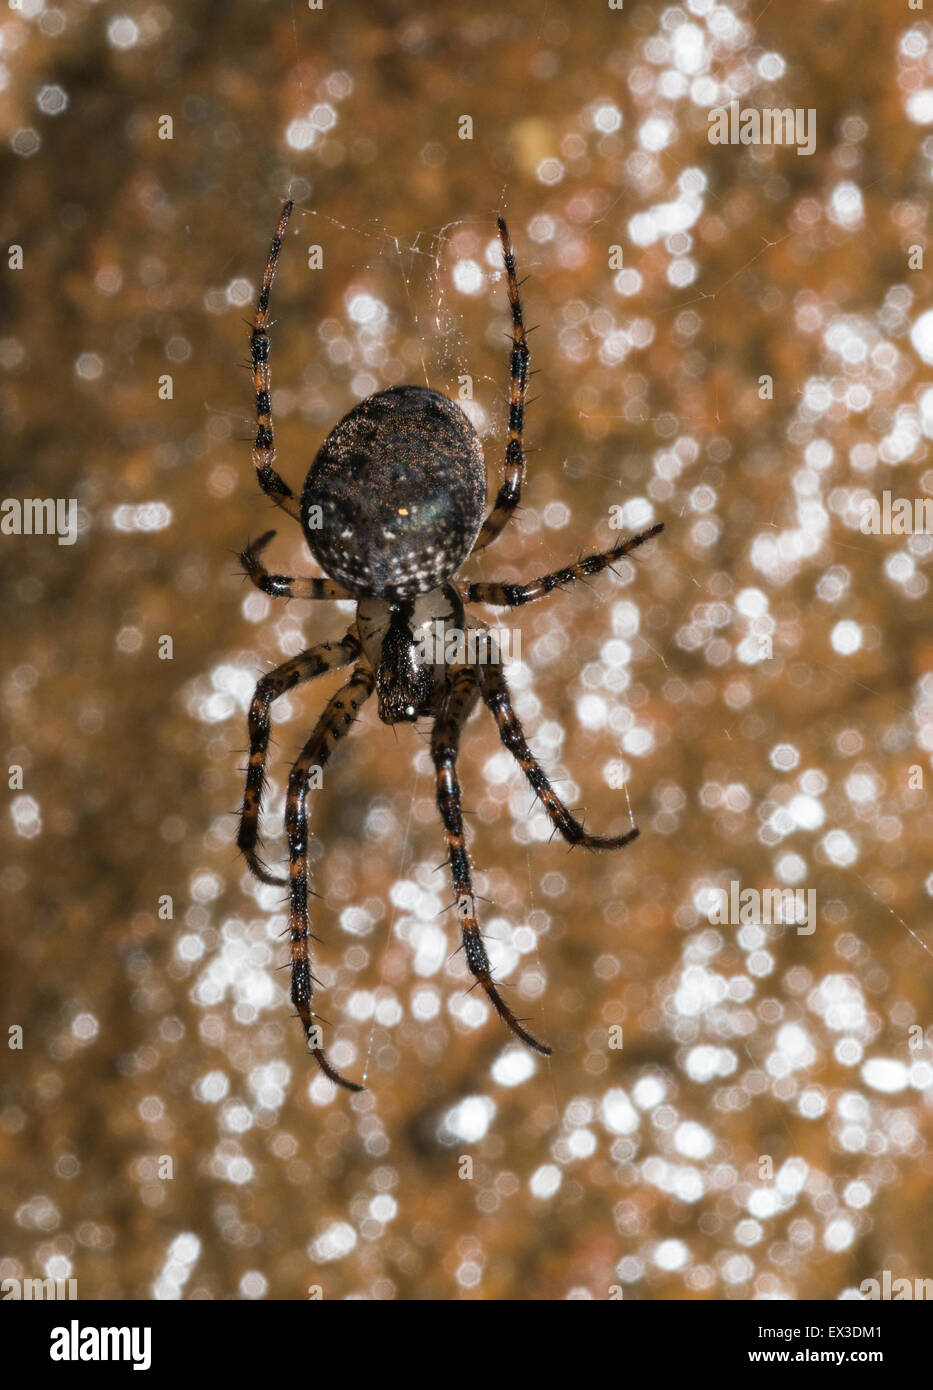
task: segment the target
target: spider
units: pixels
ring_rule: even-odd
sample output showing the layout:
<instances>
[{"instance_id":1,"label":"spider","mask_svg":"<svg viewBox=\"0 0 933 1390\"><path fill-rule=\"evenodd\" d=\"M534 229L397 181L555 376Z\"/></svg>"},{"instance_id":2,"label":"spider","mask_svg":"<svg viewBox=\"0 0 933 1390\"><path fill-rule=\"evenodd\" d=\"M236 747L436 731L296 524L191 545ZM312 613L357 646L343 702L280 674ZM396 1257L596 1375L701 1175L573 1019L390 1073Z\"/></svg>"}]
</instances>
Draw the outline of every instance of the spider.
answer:
<instances>
[{"instance_id":1,"label":"spider","mask_svg":"<svg viewBox=\"0 0 933 1390\"><path fill-rule=\"evenodd\" d=\"M307 800L312 770L326 765L338 741L350 732L364 703L376 690L380 720L390 725L432 718L431 752L461 935L468 968L507 1027L527 1046L546 1057L552 1050L527 1030L497 989L480 929L465 839L456 762L461 731L478 700L493 714L503 745L515 757L556 829L571 844L604 851L629 845L639 832L634 828L616 837L600 837L585 830L554 790L528 745L498 661L427 662L420 641L438 621L477 634L489 630L465 612L464 601L514 609L606 568L662 531L661 524L528 583L454 582L465 561L497 539L519 505L525 470L523 435L529 355L513 252L506 222L498 219L512 317L509 426L503 480L491 511L486 514L486 474L481 444L466 414L448 398L424 386L396 386L374 393L357 404L331 431L312 464L299 499L276 471L269 368L269 296L293 202L284 207L265 268L250 340L258 429L252 454L260 489L302 527L310 552L328 577L293 577L270 573L260 558L274 531L249 544L239 559L249 579L270 597L357 601L356 619L341 640L312 646L259 679L248 714L249 756L237 844L252 872L262 883L288 885L292 1001L303 1026L307 1046L329 1080L354 1092L364 1088L342 1076L328 1060L313 1005L309 912ZM353 663L349 679L329 702L289 773L285 818L289 855L288 878L272 874L257 854L272 702L303 682Z\"/></svg>"}]
</instances>

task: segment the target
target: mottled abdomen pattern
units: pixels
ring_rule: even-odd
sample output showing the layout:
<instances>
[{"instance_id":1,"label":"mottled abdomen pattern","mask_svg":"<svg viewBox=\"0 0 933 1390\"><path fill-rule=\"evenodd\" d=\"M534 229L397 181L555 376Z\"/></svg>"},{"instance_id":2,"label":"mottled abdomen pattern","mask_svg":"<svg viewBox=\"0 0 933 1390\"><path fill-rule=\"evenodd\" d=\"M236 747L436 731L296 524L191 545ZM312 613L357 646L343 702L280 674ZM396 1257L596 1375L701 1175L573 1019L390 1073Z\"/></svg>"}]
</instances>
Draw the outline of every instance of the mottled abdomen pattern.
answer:
<instances>
[{"instance_id":1,"label":"mottled abdomen pattern","mask_svg":"<svg viewBox=\"0 0 933 1390\"><path fill-rule=\"evenodd\" d=\"M322 446L307 477L301 501L301 520L312 553L330 577L366 596L396 601L430 591L456 572L469 553L483 521L486 499L486 470L480 442L466 414L449 398L421 386L393 387L364 399L339 422Z\"/></svg>"}]
</instances>

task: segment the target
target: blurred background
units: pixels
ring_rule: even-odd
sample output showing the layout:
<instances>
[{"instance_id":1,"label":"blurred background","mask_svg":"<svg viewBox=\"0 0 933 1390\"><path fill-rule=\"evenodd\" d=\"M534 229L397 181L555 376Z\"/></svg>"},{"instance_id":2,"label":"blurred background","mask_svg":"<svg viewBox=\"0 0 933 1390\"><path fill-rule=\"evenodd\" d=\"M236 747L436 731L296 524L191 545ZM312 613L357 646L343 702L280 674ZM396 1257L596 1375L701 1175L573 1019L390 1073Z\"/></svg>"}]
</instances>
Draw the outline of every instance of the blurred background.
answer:
<instances>
[{"instance_id":1,"label":"blurred background","mask_svg":"<svg viewBox=\"0 0 933 1390\"><path fill-rule=\"evenodd\" d=\"M358 3L13 1L0 19L3 306L0 342L4 499L76 499L78 538L0 534L3 594L2 1012L0 1277L76 1278L80 1298L710 1299L854 1297L866 1278L933 1276L927 1207L933 1170L930 534L866 534L859 525L867 499L933 497L933 325L927 247L933 166L933 30L921 11L837 0L624 5ZM250 881L234 849L249 696L263 670L347 628L350 606L273 602L243 582L235 555L272 525L274 569L315 573L296 525L261 496L252 473L248 319L284 197L296 199L272 301L277 468L297 490L328 429L361 397L391 384L422 381L461 400L482 436L494 495L506 438L509 320L494 217L508 216L534 336L527 487L518 520L465 576L527 580L660 519L667 530L631 564L520 612L521 658L508 672L529 738L562 794L599 831L642 830L628 850L590 858L558 841L483 710L466 727L460 768L489 951L517 1009L555 1049L548 1062L517 1046L469 984L456 938L425 727L389 729L370 704L312 799L315 965L331 1058L368 1090L339 1095L318 1072L290 1015L281 893ZM279 861L286 772L340 676L278 701L265 829L268 858ZM710 112L731 103L811 112L814 149L710 143ZM815 928L709 922L712 889L812 891Z\"/></svg>"}]
</instances>

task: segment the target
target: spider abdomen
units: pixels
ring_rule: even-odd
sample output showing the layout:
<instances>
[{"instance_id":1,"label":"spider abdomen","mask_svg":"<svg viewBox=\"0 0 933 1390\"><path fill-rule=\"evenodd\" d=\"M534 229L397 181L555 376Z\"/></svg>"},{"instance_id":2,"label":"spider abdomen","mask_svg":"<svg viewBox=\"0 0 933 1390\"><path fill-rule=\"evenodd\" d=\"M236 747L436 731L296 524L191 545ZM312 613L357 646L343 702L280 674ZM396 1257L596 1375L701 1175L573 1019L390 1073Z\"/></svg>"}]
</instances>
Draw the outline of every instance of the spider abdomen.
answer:
<instances>
[{"instance_id":1,"label":"spider abdomen","mask_svg":"<svg viewBox=\"0 0 933 1390\"><path fill-rule=\"evenodd\" d=\"M471 423L459 406L441 394L424 387L404 386L383 390L363 400L338 423L321 448L307 476L301 502L301 519L310 550L329 576L361 595L395 601L427 592L451 577L469 554L483 521L486 499L486 473L481 444Z\"/></svg>"}]
</instances>

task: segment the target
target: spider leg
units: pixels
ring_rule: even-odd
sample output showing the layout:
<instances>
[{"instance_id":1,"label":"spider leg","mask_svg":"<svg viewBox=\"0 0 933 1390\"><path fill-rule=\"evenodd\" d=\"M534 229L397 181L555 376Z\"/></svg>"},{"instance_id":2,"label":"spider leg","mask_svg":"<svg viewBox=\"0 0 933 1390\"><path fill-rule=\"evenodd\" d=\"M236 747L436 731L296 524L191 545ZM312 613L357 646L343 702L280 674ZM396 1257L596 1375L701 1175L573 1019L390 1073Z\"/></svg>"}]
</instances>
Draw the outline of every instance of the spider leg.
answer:
<instances>
[{"instance_id":1,"label":"spider leg","mask_svg":"<svg viewBox=\"0 0 933 1390\"><path fill-rule=\"evenodd\" d=\"M307 650L270 671L259 680L250 706L248 728L250 745L245 788L237 844L254 876L265 884L286 886L289 879L273 875L261 862L256 853L270 729L270 710L272 703L282 695L296 686L349 663L360 653L360 643L352 628L339 642L324 643Z\"/></svg>"},{"instance_id":2,"label":"spider leg","mask_svg":"<svg viewBox=\"0 0 933 1390\"><path fill-rule=\"evenodd\" d=\"M496 720L502 742L517 760L555 827L569 844L599 850L621 848L635 839L639 833L636 827L618 837L602 837L591 834L574 817L555 791L527 744L522 727L512 706L510 693L500 666L492 663L475 666L482 698Z\"/></svg>"},{"instance_id":3,"label":"spider leg","mask_svg":"<svg viewBox=\"0 0 933 1390\"><path fill-rule=\"evenodd\" d=\"M500 995L492 979L489 961L478 922L468 856L465 845L460 788L456 767L460 733L477 699L476 675L471 667L459 667L451 671L432 733L431 750L436 772L436 793L438 807L444 824L450 865L464 950L470 971L482 987L499 1016L513 1033L532 1049L544 1055L550 1055L551 1049L533 1037L522 1025Z\"/></svg>"},{"instance_id":4,"label":"spider leg","mask_svg":"<svg viewBox=\"0 0 933 1390\"><path fill-rule=\"evenodd\" d=\"M342 1077L330 1064L321 1045L321 1033L312 1013L313 985L309 944L310 930L308 906L307 821L307 793L310 770L327 764L335 744L352 729L358 711L372 692L376 679L368 666L359 665L354 670L349 681L333 696L293 766L289 779L285 821L289 846L289 930L291 942L291 998L303 1026L309 1047L324 1074L334 1083L352 1091L361 1091L363 1087Z\"/></svg>"},{"instance_id":5,"label":"spider leg","mask_svg":"<svg viewBox=\"0 0 933 1390\"><path fill-rule=\"evenodd\" d=\"M350 599L354 597L350 590L328 579L309 577L293 577L270 573L260 560L260 554L275 535L275 531L268 531L246 547L240 556L241 565L252 583L263 592L273 597L297 598L318 600Z\"/></svg>"},{"instance_id":6,"label":"spider leg","mask_svg":"<svg viewBox=\"0 0 933 1390\"><path fill-rule=\"evenodd\" d=\"M483 524L471 553L475 554L490 544L503 530L519 504L525 468L523 445L524 416L530 355L523 319L519 287L511 241L505 221L500 217L497 223L502 246L513 324L510 363L510 390L509 435L506 453L504 477L493 508Z\"/></svg>"},{"instance_id":7,"label":"spider leg","mask_svg":"<svg viewBox=\"0 0 933 1390\"><path fill-rule=\"evenodd\" d=\"M294 519L300 520L300 500L274 469L275 456L274 433L271 405L271 381L269 363L268 309L269 297L279 254L293 203L290 199L285 203L267 261L250 338L250 354L255 391L257 419L257 433L252 452L252 457L261 490Z\"/></svg>"},{"instance_id":8,"label":"spider leg","mask_svg":"<svg viewBox=\"0 0 933 1390\"><path fill-rule=\"evenodd\" d=\"M525 584L511 584L494 581L472 583L467 586L466 600L502 607L517 607L533 601L573 582L599 573L664 530L662 522L648 530L617 544L607 551L588 555L574 564Z\"/></svg>"}]
</instances>

